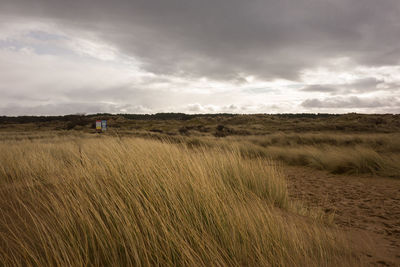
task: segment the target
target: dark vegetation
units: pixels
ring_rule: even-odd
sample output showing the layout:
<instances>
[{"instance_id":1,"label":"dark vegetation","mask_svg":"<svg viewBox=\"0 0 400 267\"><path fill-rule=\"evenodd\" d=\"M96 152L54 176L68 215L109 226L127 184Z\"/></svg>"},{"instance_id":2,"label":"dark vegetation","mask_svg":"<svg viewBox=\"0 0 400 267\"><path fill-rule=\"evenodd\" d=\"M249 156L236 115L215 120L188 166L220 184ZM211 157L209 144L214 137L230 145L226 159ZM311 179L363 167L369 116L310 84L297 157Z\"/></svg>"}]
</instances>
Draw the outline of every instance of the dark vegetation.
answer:
<instances>
[{"instance_id":1,"label":"dark vegetation","mask_svg":"<svg viewBox=\"0 0 400 267\"><path fill-rule=\"evenodd\" d=\"M106 119L110 127L116 129L141 130L170 134L182 134L186 135L193 132L208 133L221 137L232 135L256 135L273 133L277 131L290 132L330 131L341 132L368 132L391 133L400 131L400 115L384 114L345 114L341 115L335 114L260 114L249 115L229 114L194 114L172 113L158 113L156 114L103 114L81 115L51 116L24 116L14 117L0 116L0 129L17 127L21 129L66 130L88 130L94 128L94 120L99 119Z\"/></svg>"}]
</instances>

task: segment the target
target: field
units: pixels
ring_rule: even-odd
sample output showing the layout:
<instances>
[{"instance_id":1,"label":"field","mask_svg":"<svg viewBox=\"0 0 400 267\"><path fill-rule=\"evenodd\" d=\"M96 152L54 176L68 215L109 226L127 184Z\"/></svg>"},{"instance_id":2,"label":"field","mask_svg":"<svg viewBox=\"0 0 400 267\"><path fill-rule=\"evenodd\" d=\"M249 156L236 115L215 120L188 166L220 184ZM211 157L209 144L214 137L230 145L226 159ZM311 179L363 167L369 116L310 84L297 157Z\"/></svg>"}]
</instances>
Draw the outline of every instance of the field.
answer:
<instances>
[{"instance_id":1,"label":"field","mask_svg":"<svg viewBox=\"0 0 400 267\"><path fill-rule=\"evenodd\" d=\"M6 266L154 266L323 266L400 265L400 209L398 193L400 189L400 115L314 115L310 114L288 115L198 115L170 114L146 115L116 115L102 114L93 116L37 117L0 117L0 264ZM95 119L108 119L109 130L99 135L92 127Z\"/></svg>"}]
</instances>

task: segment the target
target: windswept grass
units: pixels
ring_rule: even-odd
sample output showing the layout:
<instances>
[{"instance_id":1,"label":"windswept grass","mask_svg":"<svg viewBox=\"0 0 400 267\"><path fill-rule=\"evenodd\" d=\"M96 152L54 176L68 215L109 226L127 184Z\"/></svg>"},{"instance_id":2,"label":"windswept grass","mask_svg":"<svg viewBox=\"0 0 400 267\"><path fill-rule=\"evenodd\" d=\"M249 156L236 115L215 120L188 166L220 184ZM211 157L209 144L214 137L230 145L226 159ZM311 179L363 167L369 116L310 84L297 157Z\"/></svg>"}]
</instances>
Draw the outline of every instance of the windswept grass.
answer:
<instances>
[{"instance_id":1,"label":"windswept grass","mask_svg":"<svg viewBox=\"0 0 400 267\"><path fill-rule=\"evenodd\" d=\"M322 170L326 170L336 174L348 173L349 174L375 174L390 177L400 177L400 157L396 155L388 156L382 155L371 149L363 147L346 148L334 147L329 147L319 148L308 146L302 146L298 147L289 148L275 147L270 147L266 149L265 153L271 157L281 160L292 165L300 165L312 167Z\"/></svg>"},{"instance_id":2,"label":"windswept grass","mask_svg":"<svg viewBox=\"0 0 400 267\"><path fill-rule=\"evenodd\" d=\"M148 266L152 265L173 266L342 266L354 264L354 260L345 241L339 233L313 220L294 213L287 195L285 180L278 166L272 161L259 158L244 158L239 149L233 148L228 149L196 147L190 149L186 146L139 139L101 138L82 138L73 137L24 141L5 141L0 143L0 263L6 266Z\"/></svg>"},{"instance_id":3,"label":"windswept grass","mask_svg":"<svg viewBox=\"0 0 400 267\"><path fill-rule=\"evenodd\" d=\"M358 134L348 135L320 133L318 134L281 134L258 137L241 138L241 140L233 139L241 145L242 153L246 155L268 157L283 161L288 164L293 165L307 166L332 172L338 174L342 173L355 174L374 174L382 176L400 178L400 134L378 134L372 135Z\"/></svg>"},{"instance_id":4,"label":"windswept grass","mask_svg":"<svg viewBox=\"0 0 400 267\"><path fill-rule=\"evenodd\" d=\"M229 150L233 144L237 146L244 157L251 158L255 158L259 157L268 159L271 158L290 165L306 166L322 170L326 170L336 174L371 174L388 177L400 178L400 134L377 134L373 135L359 134L346 135L340 134L318 133L296 134L275 133L270 135L259 136L216 138L204 137L200 138L196 137L187 138L180 141L185 143L190 147L223 147Z\"/></svg>"}]
</instances>

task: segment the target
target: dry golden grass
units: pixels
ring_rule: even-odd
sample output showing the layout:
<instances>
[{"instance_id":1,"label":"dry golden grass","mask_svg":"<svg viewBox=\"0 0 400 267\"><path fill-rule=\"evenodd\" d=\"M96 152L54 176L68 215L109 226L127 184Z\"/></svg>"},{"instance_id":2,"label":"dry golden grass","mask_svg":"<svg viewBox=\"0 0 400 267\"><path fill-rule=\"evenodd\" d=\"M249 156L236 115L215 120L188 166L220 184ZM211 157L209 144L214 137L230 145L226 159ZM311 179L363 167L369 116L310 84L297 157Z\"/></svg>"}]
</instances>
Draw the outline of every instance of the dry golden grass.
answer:
<instances>
[{"instance_id":1,"label":"dry golden grass","mask_svg":"<svg viewBox=\"0 0 400 267\"><path fill-rule=\"evenodd\" d=\"M364 173L390 177L400 178L400 134L329 134L330 133L284 134L280 133L267 136L257 137L250 137L246 139L239 140L242 145L242 151L246 154L253 154L267 157L271 157L292 165L303 165L329 171L333 173L339 173L360 174Z\"/></svg>"},{"instance_id":2,"label":"dry golden grass","mask_svg":"<svg viewBox=\"0 0 400 267\"><path fill-rule=\"evenodd\" d=\"M123 136L138 136L143 138L159 140L173 143L184 144L191 148L217 148L231 150L233 146L237 147L243 156L254 157L271 158L290 165L297 165L315 168L337 174L370 174L388 177L400 178L400 134L396 133L385 134L381 133L369 134L364 133L350 134L326 132L318 133L286 133L280 132L266 135L232 136L221 138L213 136L184 136L180 135L174 136L151 132L141 131L132 131L128 132L108 132L107 135L118 137ZM78 139L87 138L92 138L93 134L76 131L34 131L32 132L0 132L0 141L7 142L26 140L44 140L55 137L62 138L69 138L74 137Z\"/></svg>"},{"instance_id":3,"label":"dry golden grass","mask_svg":"<svg viewBox=\"0 0 400 267\"><path fill-rule=\"evenodd\" d=\"M245 159L238 148L189 148L185 146L141 139L59 137L19 141L0 141L0 266L148 266L152 265L177 266L342 266L355 264L355 260L341 234L313 219L298 215L289 200L284 177L274 162L259 158Z\"/></svg>"},{"instance_id":4,"label":"dry golden grass","mask_svg":"<svg viewBox=\"0 0 400 267\"><path fill-rule=\"evenodd\" d=\"M328 171L337 174L345 173L350 174L371 174L388 177L400 178L400 134L350 134L316 133L291 134L283 133L277 133L268 135L218 138L212 137L192 137L180 140L191 147L224 147L228 149L234 145L238 146L243 156L250 158L256 157L271 158L290 165L297 165L310 167Z\"/></svg>"}]
</instances>

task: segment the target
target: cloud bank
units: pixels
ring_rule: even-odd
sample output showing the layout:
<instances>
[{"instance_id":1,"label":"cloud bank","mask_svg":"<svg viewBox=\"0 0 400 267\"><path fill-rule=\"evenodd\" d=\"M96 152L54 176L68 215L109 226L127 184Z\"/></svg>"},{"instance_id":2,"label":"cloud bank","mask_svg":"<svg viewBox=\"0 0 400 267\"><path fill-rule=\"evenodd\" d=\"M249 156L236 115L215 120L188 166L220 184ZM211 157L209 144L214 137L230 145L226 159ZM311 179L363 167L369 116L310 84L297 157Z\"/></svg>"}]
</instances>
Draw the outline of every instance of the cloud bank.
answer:
<instances>
[{"instance_id":1,"label":"cloud bank","mask_svg":"<svg viewBox=\"0 0 400 267\"><path fill-rule=\"evenodd\" d=\"M398 102L386 101L397 97L400 89L400 26L398 18L400 2L396 0L375 1L371 0L358 1L336 0L261 1L221 0L217 1L173 0L169 1L119 0L112 1L98 0L75 1L41 0L33 1L3 0L0 9L0 113L8 115L69 113L74 110L78 112L148 112L173 111L197 113L218 112L256 113L261 112L319 112L328 108L330 112L399 112ZM369 105L365 104L366 99L382 99Z\"/></svg>"}]
</instances>

